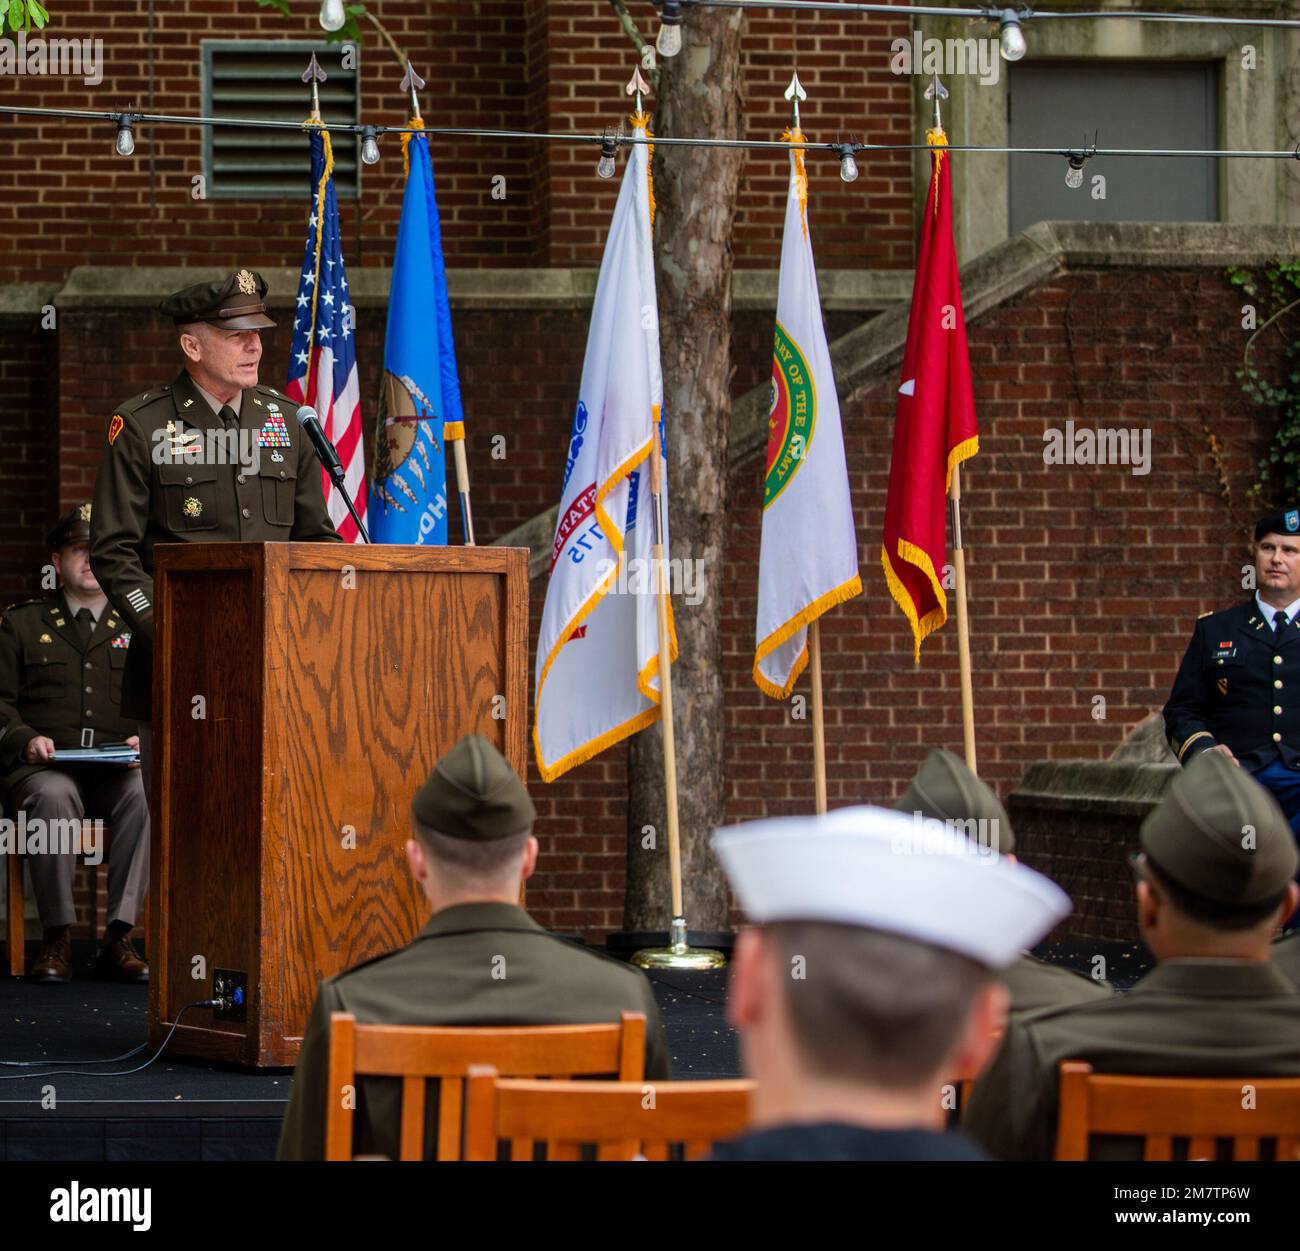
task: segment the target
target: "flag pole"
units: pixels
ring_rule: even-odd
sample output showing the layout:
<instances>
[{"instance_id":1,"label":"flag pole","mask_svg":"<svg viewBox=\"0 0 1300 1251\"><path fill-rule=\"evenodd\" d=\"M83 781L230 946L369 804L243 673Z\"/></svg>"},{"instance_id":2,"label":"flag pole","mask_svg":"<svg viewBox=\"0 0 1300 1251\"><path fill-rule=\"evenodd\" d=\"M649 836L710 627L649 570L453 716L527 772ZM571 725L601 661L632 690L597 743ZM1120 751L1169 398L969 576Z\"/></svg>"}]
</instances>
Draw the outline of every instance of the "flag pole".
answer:
<instances>
[{"instance_id":1,"label":"flag pole","mask_svg":"<svg viewBox=\"0 0 1300 1251\"><path fill-rule=\"evenodd\" d=\"M821 816L827 812L827 789L824 721L819 619L814 619L809 627L811 669L816 813Z\"/></svg>"},{"instance_id":2,"label":"flag pole","mask_svg":"<svg viewBox=\"0 0 1300 1251\"><path fill-rule=\"evenodd\" d=\"M956 587L959 663L964 751L966 763L973 773L978 773L975 738L969 626L963 540L961 528L961 510L960 465L954 465L949 496L950 525L952 530Z\"/></svg>"},{"instance_id":3,"label":"flag pole","mask_svg":"<svg viewBox=\"0 0 1300 1251\"><path fill-rule=\"evenodd\" d=\"M652 565L654 572L659 646L658 661L660 700L660 720L663 736L664 775L672 912L668 947L638 950L631 962L642 968L689 970L700 971L721 968L727 963L721 952L704 948L692 948L688 945L683 896L671 675L671 640L669 626L669 589L663 539L664 530L660 426L656 411L650 467L653 536Z\"/></svg>"},{"instance_id":4,"label":"flag pole","mask_svg":"<svg viewBox=\"0 0 1300 1251\"><path fill-rule=\"evenodd\" d=\"M462 519L464 546L476 546L471 503L469 475L462 423L460 436L450 439L444 438L444 444L450 443L452 447ZM425 86L425 81L418 73L408 57L405 61L406 70L400 85L402 91L408 93L412 128L419 122L422 126L422 111L416 90Z\"/></svg>"}]
</instances>

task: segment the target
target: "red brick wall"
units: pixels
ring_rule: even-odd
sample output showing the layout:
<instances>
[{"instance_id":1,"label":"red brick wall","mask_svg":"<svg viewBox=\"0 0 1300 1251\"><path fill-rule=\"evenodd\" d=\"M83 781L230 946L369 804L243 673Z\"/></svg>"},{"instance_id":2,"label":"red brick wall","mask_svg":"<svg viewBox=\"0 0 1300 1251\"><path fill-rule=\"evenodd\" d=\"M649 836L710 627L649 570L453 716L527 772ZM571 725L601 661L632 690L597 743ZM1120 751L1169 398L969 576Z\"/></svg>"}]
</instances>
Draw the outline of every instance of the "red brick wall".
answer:
<instances>
[{"instance_id":1,"label":"red brick wall","mask_svg":"<svg viewBox=\"0 0 1300 1251\"><path fill-rule=\"evenodd\" d=\"M111 124L7 118L0 160L0 228L9 246L0 263L0 281L61 280L74 265L156 263L270 266L298 263L304 231L304 202L191 198L191 178L202 171L200 131L167 125L140 129L133 158L114 157ZM421 99L430 125L591 132L616 125L628 110L623 90L636 56L607 0L381 0L373 6L428 82ZM597 179L593 146L460 138L435 140L433 147L447 254L452 265L536 264L596 265L618 182ZM290 21L247 0L157 0L151 29L146 0L59 0L50 36L104 39L104 81L93 89L75 78L0 76L0 105L199 114L203 38L301 39L319 36L315 0L296 0ZM870 142L910 140L910 84L888 72L889 39L909 29L905 19L799 16L799 70L810 96L802 116L809 137L826 141L851 132ZM810 159L821 264L908 267L912 254L910 162L899 155L862 157L863 177L846 188L830 155ZM782 93L790 77L793 23L788 16L747 15L743 71L748 135L775 139L789 120ZM401 202L402 168L397 137L387 138L382 164L364 170L362 199L342 203L345 257L353 267L389 261ZM741 182L736 239L738 267L772 267L777 261L786 176L781 153L752 155ZM399 66L369 26L361 59L362 116L375 124L404 125ZM644 33L652 39L658 24L648 4L632 7ZM505 199L492 199L493 176L506 176ZM333 51L322 59L327 72L339 62Z\"/></svg>"}]
</instances>

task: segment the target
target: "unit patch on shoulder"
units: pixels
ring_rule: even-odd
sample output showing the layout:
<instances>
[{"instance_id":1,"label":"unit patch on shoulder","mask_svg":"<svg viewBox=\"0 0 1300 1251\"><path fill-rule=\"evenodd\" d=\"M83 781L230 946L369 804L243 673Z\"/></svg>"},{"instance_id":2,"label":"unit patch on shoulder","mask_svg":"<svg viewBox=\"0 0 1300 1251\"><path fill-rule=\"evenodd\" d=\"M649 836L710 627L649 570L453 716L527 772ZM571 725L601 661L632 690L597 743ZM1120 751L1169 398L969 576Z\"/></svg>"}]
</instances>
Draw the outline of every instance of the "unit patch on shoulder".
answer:
<instances>
[{"instance_id":1,"label":"unit patch on shoulder","mask_svg":"<svg viewBox=\"0 0 1300 1251\"><path fill-rule=\"evenodd\" d=\"M111 418L108 428L107 437L108 446L112 446L116 439L120 434L124 426L124 420L120 414L114 414Z\"/></svg>"}]
</instances>

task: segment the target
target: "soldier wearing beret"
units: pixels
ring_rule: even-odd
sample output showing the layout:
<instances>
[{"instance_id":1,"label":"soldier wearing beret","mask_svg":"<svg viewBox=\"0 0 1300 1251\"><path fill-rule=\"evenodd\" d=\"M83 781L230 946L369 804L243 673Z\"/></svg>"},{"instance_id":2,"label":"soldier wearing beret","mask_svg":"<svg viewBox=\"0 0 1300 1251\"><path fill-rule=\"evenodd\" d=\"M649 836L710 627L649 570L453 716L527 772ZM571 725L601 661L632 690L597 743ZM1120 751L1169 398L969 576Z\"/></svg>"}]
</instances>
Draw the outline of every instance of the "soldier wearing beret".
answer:
<instances>
[{"instance_id":1,"label":"soldier wearing beret","mask_svg":"<svg viewBox=\"0 0 1300 1251\"><path fill-rule=\"evenodd\" d=\"M896 809L945 822L977 841L988 853L1007 856L1014 860L1014 836L1009 817L996 794L950 750L934 749L895 805ZM1011 992L1010 1011L1023 1012L1056 1005L1104 999L1114 993L1110 984L1041 960L1025 951L999 975Z\"/></svg>"},{"instance_id":2,"label":"soldier wearing beret","mask_svg":"<svg viewBox=\"0 0 1300 1251\"><path fill-rule=\"evenodd\" d=\"M53 566L62 586L56 594L9 608L0 620L0 791L8 818L28 823L29 838L44 829L47 846L25 855L43 928L42 950L28 974L39 984L63 984L70 979L71 952L70 929L76 918L72 892L76 851L59 849L61 831L86 818L103 820L111 830L107 925L97 970L102 975L128 981L147 981L149 970L128 939L149 882L149 813L139 768L104 763L60 764L60 753L70 748L92 748L115 742L138 746L133 721L121 714L122 680L133 636L125 620L108 603L89 564L90 503L72 509L48 536Z\"/></svg>"},{"instance_id":3,"label":"soldier wearing beret","mask_svg":"<svg viewBox=\"0 0 1300 1251\"><path fill-rule=\"evenodd\" d=\"M668 1049L649 981L634 967L545 932L517 903L522 885L535 866L539 846L530 833L536 812L518 775L492 745L477 734L464 737L437 765L413 802L414 836L404 844L409 868L434 914L410 946L369 961L322 982L301 1047L279 1146L280 1159L323 1159L327 1100L338 1095L328 1089L329 1014L350 1012L362 1023L432 1026L523 1026L617 1021L625 1010L646 1016L646 1078L669 1077ZM401 1090L395 1079L362 1079L355 1116L355 1152L397 1158ZM432 1159L436 1146L436 1092L430 1092L424 1155Z\"/></svg>"},{"instance_id":4,"label":"soldier wearing beret","mask_svg":"<svg viewBox=\"0 0 1300 1251\"><path fill-rule=\"evenodd\" d=\"M1183 764L1210 750L1237 762L1275 795L1296 833L1300 835L1300 508L1262 518L1254 528L1255 593L1250 599L1222 611L1204 614L1197 622L1164 710L1166 733L1175 754Z\"/></svg>"},{"instance_id":5,"label":"soldier wearing beret","mask_svg":"<svg viewBox=\"0 0 1300 1251\"><path fill-rule=\"evenodd\" d=\"M125 401L110 417L95 492L90 555L99 582L136 637L126 675L125 712L148 726L151 704L153 617L153 550L157 543L227 541L338 541L326 509L318 458L295 418L293 404L276 390L258 384L262 331L276 325L265 313L266 282L256 272L242 268L220 281L190 287L169 297L159 307L177 326L184 367L173 381Z\"/></svg>"},{"instance_id":6,"label":"soldier wearing beret","mask_svg":"<svg viewBox=\"0 0 1300 1251\"><path fill-rule=\"evenodd\" d=\"M1060 1060L1088 1061L1097 1072L1146 1075L1258 1078L1300 1076L1300 994L1270 961L1270 940L1300 899L1294 879L1299 858L1290 827L1274 798L1223 753L1202 752L1176 779L1140 829L1141 852L1135 857L1137 917L1142 939L1158 963L1132 990L1098 1002L1050 1008L1012 1018L996 1061L975 1085L965 1119L966 1128L994 1156L1004 1159L1049 1159L1054 1154ZM1123 1138L1096 1141L1093 1155L1141 1159L1141 1146Z\"/></svg>"}]
</instances>

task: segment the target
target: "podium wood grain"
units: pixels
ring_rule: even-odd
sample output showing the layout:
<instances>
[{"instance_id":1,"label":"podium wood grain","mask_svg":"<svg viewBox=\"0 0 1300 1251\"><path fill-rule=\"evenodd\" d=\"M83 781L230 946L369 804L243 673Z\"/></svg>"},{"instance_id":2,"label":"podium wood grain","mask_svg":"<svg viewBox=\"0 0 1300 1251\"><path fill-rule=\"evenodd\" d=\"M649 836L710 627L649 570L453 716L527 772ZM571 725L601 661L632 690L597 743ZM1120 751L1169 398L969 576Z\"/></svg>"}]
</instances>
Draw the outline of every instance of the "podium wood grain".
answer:
<instances>
[{"instance_id":1,"label":"podium wood grain","mask_svg":"<svg viewBox=\"0 0 1300 1251\"><path fill-rule=\"evenodd\" d=\"M527 550L295 544L173 544L157 548L153 811L150 1039L161 1043L185 1004L212 997L214 969L244 970L250 979L247 1022L219 1021L209 1009L190 1009L182 1016L168 1051L261 1066L293 1064L319 980L411 940L428 911L404 864L411 798L434 763L463 734L478 730L524 774L527 640Z\"/></svg>"}]
</instances>

